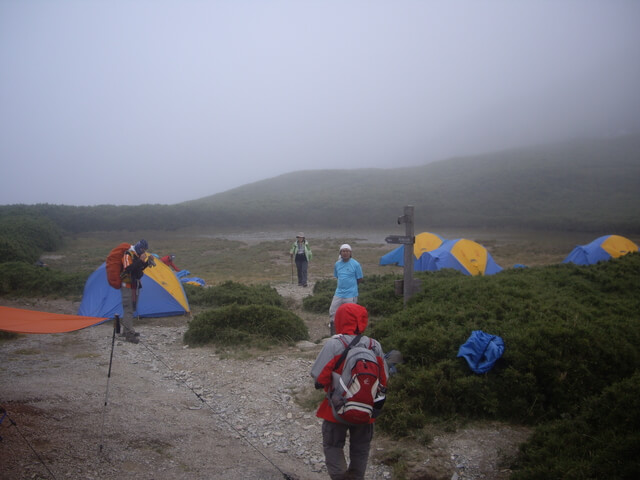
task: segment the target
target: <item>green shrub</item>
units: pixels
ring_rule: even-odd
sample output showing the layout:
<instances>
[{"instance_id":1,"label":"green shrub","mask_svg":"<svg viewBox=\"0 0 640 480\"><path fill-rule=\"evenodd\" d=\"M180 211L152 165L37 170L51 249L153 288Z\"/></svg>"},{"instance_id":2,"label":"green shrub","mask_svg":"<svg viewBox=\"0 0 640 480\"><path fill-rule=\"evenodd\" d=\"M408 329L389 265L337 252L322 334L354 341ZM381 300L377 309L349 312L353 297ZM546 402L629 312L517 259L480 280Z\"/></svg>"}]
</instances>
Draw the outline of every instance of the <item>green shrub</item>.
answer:
<instances>
[{"instance_id":1,"label":"green shrub","mask_svg":"<svg viewBox=\"0 0 640 480\"><path fill-rule=\"evenodd\" d=\"M282 298L275 289L266 284L262 285L246 285L232 281L228 281L219 285L205 288L187 285L185 289L190 303L194 305L213 306L221 306L234 304L243 305L271 305L281 307L285 304Z\"/></svg>"},{"instance_id":2,"label":"green shrub","mask_svg":"<svg viewBox=\"0 0 640 480\"><path fill-rule=\"evenodd\" d=\"M636 371L632 376L619 381L604 389L602 393L588 399L576 416L552 422L537 428L530 440L522 446L519 458L516 463L517 470L510 476L514 480L556 479L571 480L606 479L610 480L639 478L640 470L640 433L637 428L640 423L640 372Z\"/></svg>"},{"instance_id":3,"label":"green shrub","mask_svg":"<svg viewBox=\"0 0 640 480\"><path fill-rule=\"evenodd\" d=\"M365 278L364 282L359 285L359 292L358 303L366 307L370 315L388 315L400 311L403 306L403 297L395 295L395 290L394 283L398 276L394 275L386 275L382 276L375 275ZM314 286L313 295L303 298L303 310L318 313L325 313L329 310L337 285L337 279L324 279L319 281Z\"/></svg>"},{"instance_id":4,"label":"green shrub","mask_svg":"<svg viewBox=\"0 0 640 480\"><path fill-rule=\"evenodd\" d=\"M366 307L371 316L388 315L401 311L403 307L403 296L399 296L395 294L395 280L401 278L396 275L386 275L382 276L374 275L365 278L363 283L359 284L359 292L358 303Z\"/></svg>"},{"instance_id":5,"label":"green shrub","mask_svg":"<svg viewBox=\"0 0 640 480\"><path fill-rule=\"evenodd\" d=\"M272 305L241 305L233 304L226 306L209 310L195 316L189 325L184 337L185 343L192 345L200 345L211 343L223 346L234 346L238 345L263 347L273 344L291 344L301 340L308 340L309 336L307 328L302 319L290 311Z\"/></svg>"},{"instance_id":6,"label":"green shrub","mask_svg":"<svg viewBox=\"0 0 640 480\"><path fill-rule=\"evenodd\" d=\"M66 273L54 270L47 267L39 267L21 262L0 263L0 296L7 295L30 297L37 296L56 296L77 295L81 297L88 275L77 273Z\"/></svg>"},{"instance_id":7,"label":"green shrub","mask_svg":"<svg viewBox=\"0 0 640 480\"><path fill-rule=\"evenodd\" d=\"M54 251L62 245L62 231L53 221L43 216L27 215L6 215L0 217L0 263L18 261L33 263L39 258L43 251Z\"/></svg>"},{"instance_id":8,"label":"green shrub","mask_svg":"<svg viewBox=\"0 0 640 480\"><path fill-rule=\"evenodd\" d=\"M511 270L489 277L440 276L436 274L424 276L422 292L412 298L405 310L372 323L367 333L381 342L385 350L398 349L404 354L405 363L399 366L400 374L393 378L387 401L401 412L412 412L410 422L398 415L383 416L380 422L381 428L400 433L408 424L418 428L435 417L455 417L497 419L536 424L570 414L584 399L599 393L606 386L629 376L640 366L640 357L637 347L640 343L640 301L637 293L640 289L640 254L630 254L625 257L589 267L567 265ZM462 358L456 358L459 347L465 342L474 329L501 336L505 343L504 355L489 372L480 376L472 372Z\"/></svg>"},{"instance_id":9,"label":"green shrub","mask_svg":"<svg viewBox=\"0 0 640 480\"><path fill-rule=\"evenodd\" d=\"M304 298L303 299L302 304L303 310L316 313L328 313L337 285L336 279L321 279L316 282L313 288L313 294Z\"/></svg>"}]
</instances>

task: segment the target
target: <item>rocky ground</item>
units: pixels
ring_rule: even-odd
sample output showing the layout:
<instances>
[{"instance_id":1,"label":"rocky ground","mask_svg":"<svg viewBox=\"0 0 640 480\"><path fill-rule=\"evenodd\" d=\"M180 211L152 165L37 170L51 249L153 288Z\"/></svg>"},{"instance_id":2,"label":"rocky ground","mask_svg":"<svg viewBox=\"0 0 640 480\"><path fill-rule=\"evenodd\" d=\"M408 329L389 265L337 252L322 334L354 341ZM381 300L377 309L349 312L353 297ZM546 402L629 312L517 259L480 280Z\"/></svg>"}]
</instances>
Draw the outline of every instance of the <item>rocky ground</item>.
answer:
<instances>
[{"instance_id":1,"label":"rocky ground","mask_svg":"<svg viewBox=\"0 0 640 480\"><path fill-rule=\"evenodd\" d=\"M326 317L300 314L308 324L312 341L267 352L221 352L212 347L191 348L182 341L188 318L144 319L136 324L142 339L136 346L113 336L112 322L71 333L46 335L26 335L0 344L0 404L8 413L0 425L0 478L7 479L199 479L328 479L323 462L320 423L310 406L315 394L308 371L321 345L315 342L326 335ZM381 462L402 452L407 459L404 477L416 480L483 479L508 479L508 462L529 431L493 423L436 435L427 447L395 442L376 433L367 478L377 480L394 478L392 468ZM70 301L33 300L6 302L2 305L43 311L75 314L79 305ZM276 288L295 308L311 289L281 284Z\"/></svg>"}]
</instances>

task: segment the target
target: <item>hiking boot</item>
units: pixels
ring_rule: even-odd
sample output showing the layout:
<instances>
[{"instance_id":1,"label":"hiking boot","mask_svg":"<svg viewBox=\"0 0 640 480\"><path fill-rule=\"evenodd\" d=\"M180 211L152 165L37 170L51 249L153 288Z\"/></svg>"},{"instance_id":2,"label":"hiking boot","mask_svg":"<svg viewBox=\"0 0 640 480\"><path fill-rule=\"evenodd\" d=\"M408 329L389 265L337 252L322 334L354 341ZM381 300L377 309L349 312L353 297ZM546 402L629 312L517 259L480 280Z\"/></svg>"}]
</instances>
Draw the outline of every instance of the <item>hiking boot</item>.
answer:
<instances>
[{"instance_id":1,"label":"hiking boot","mask_svg":"<svg viewBox=\"0 0 640 480\"><path fill-rule=\"evenodd\" d=\"M131 343L138 344L139 342L139 337L134 334L129 334L131 335L126 335L125 338L126 341Z\"/></svg>"}]
</instances>

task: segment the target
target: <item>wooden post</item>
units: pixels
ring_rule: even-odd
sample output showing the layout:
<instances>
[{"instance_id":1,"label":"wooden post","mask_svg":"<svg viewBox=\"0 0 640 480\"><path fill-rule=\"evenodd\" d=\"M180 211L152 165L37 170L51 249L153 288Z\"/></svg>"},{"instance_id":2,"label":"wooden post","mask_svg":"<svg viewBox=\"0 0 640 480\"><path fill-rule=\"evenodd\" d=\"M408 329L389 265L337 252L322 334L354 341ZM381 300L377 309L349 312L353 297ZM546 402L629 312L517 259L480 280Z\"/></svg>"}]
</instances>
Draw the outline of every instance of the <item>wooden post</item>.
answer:
<instances>
[{"instance_id":1,"label":"wooden post","mask_svg":"<svg viewBox=\"0 0 640 480\"><path fill-rule=\"evenodd\" d=\"M414 206L404 206L404 215L398 218L398 224L405 223L405 236L396 236L398 235L389 236L385 239L387 243L404 244L404 278L402 282L402 291L404 295L404 305L406 305L410 297L419 290L419 284L413 280L414 264L414 246L415 242L414 227ZM398 288L400 281L396 285L396 292L401 289Z\"/></svg>"},{"instance_id":2,"label":"wooden post","mask_svg":"<svg viewBox=\"0 0 640 480\"><path fill-rule=\"evenodd\" d=\"M404 303L405 307L412 295L414 290L413 285L414 259L414 246L415 242L414 229L414 206L404 206L404 215L398 219L398 223L405 223L405 236L411 239L411 243L405 244L404 247Z\"/></svg>"}]
</instances>

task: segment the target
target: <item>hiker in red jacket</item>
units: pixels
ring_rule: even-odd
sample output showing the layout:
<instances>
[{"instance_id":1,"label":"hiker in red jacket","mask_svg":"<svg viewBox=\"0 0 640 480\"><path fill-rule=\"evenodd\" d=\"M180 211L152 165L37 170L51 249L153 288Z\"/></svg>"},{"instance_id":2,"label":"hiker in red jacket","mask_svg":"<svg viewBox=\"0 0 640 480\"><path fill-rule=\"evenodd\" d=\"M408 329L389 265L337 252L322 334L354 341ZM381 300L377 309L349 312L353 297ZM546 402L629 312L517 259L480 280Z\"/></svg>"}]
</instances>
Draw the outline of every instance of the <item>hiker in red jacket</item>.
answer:
<instances>
[{"instance_id":1,"label":"hiker in red jacket","mask_svg":"<svg viewBox=\"0 0 640 480\"><path fill-rule=\"evenodd\" d=\"M327 469L332 480L354 479L359 480L364 478L368 460L370 445L373 435L373 425L375 418L371 418L367 424L357 425L348 425L335 418L332 408L326 397L317 410L316 416L324 419L322 427L323 447ZM351 344L355 337L364 333L368 323L368 312L363 306L353 303L340 305L335 315L335 327L337 334L327 341L318 356L311 370L311 376L316 380L316 388L323 388L327 393L332 386L332 375L335 365L340 359L347 345ZM380 387L386 389L388 374L388 369L380 342L362 335L357 345L372 349L378 363ZM349 435L349 451L350 463L347 467L344 453L347 431ZM343 361L336 371L338 374L342 373Z\"/></svg>"},{"instance_id":2,"label":"hiker in red jacket","mask_svg":"<svg viewBox=\"0 0 640 480\"><path fill-rule=\"evenodd\" d=\"M173 262L174 257L175 259L175 255L166 255L160 259L161 261L170 267L174 269L174 271L178 271L180 270Z\"/></svg>"}]
</instances>

